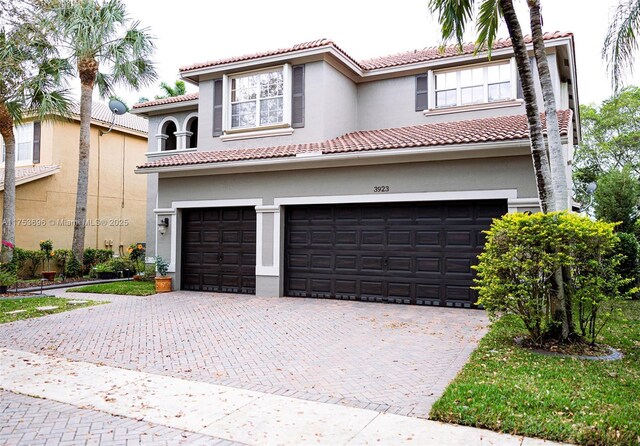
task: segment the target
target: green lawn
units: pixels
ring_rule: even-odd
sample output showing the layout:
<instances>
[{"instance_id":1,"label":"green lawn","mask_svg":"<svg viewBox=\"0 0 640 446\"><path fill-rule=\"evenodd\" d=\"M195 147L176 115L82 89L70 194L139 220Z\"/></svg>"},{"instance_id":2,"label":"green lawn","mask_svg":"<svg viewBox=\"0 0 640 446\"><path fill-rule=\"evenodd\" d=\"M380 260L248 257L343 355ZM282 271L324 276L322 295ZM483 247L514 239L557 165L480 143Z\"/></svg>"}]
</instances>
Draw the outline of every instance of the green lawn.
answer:
<instances>
[{"instance_id":1,"label":"green lawn","mask_svg":"<svg viewBox=\"0 0 640 446\"><path fill-rule=\"evenodd\" d=\"M100 302L88 301L87 303L74 305L68 303L68 299L52 297L32 297L34 298L11 299L4 299L0 300L0 323L5 323L30 318L43 316L49 314L58 313L84 307L101 304L106 302ZM46 306L57 306L57 309L44 311L37 310L36 307L43 307ZM16 310L27 310L17 314L5 314Z\"/></svg>"},{"instance_id":2,"label":"green lawn","mask_svg":"<svg viewBox=\"0 0 640 446\"><path fill-rule=\"evenodd\" d=\"M133 281L123 281L119 282L115 282L90 285L69 289L68 292L98 293L102 294L131 295L142 296L146 296L155 294L155 285L153 282Z\"/></svg>"},{"instance_id":3,"label":"green lawn","mask_svg":"<svg viewBox=\"0 0 640 446\"><path fill-rule=\"evenodd\" d=\"M544 356L527 351L514 345L513 337L525 333L524 327L513 317L506 317L494 324L462 371L432 408L431 419L485 428L516 434L589 445L638 445L640 441L640 301L623 302L624 316L611 321L599 341L619 349L626 355L620 361L593 361Z\"/></svg>"}]
</instances>

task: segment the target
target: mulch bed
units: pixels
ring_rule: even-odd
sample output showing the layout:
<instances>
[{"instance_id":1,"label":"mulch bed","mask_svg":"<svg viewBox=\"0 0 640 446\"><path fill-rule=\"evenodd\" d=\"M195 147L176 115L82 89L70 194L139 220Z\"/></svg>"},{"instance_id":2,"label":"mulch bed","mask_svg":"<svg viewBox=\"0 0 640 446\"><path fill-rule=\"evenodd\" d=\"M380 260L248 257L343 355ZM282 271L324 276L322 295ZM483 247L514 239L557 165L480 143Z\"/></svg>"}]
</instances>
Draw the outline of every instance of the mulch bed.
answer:
<instances>
[{"instance_id":1,"label":"mulch bed","mask_svg":"<svg viewBox=\"0 0 640 446\"><path fill-rule=\"evenodd\" d=\"M516 343L520 346L539 354L555 356L570 357L581 359L595 359L610 360L621 359L622 355L616 350L609 346L600 344L590 344L584 341L578 341L563 343L556 340L547 340L541 344L533 344L530 340L519 337L515 339Z\"/></svg>"},{"instance_id":2,"label":"mulch bed","mask_svg":"<svg viewBox=\"0 0 640 446\"><path fill-rule=\"evenodd\" d=\"M89 282L98 281L98 278L65 278L64 280L57 278L53 281L44 281L43 285L46 286L64 284L71 284L81 282ZM31 281L31 282L17 282L18 289L25 288L29 288L38 287L41 285L40 281L35 282ZM11 289L15 289L14 285Z\"/></svg>"}]
</instances>

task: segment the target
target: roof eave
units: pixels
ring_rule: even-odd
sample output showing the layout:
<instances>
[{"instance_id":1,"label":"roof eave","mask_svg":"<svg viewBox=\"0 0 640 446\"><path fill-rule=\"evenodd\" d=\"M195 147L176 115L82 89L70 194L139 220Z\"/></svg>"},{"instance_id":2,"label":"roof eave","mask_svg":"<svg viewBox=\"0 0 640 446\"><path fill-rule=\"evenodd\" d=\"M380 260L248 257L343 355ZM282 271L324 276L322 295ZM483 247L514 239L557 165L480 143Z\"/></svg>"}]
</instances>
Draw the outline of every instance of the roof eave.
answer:
<instances>
[{"instance_id":1,"label":"roof eave","mask_svg":"<svg viewBox=\"0 0 640 446\"><path fill-rule=\"evenodd\" d=\"M222 74L228 72L248 69L260 65L265 65L283 62L293 59L329 53L340 60L344 65L348 67L355 73L362 76L363 72L361 68L341 51L333 46L325 46L321 47L299 50L286 53L262 57L235 62L228 63L182 71L179 74L181 78L197 85L201 75L209 75L218 73Z\"/></svg>"},{"instance_id":2,"label":"roof eave","mask_svg":"<svg viewBox=\"0 0 640 446\"><path fill-rule=\"evenodd\" d=\"M152 106L146 106L138 108L131 109L130 113L137 115L148 117L150 113L166 111L170 110L174 110L177 108L189 108L198 106L198 99L193 99L187 101L173 102L165 104L161 104Z\"/></svg>"},{"instance_id":3,"label":"roof eave","mask_svg":"<svg viewBox=\"0 0 640 446\"><path fill-rule=\"evenodd\" d=\"M412 148L384 149L377 149L349 152L329 153L311 157L301 157L291 156L271 158L194 164L175 166L167 166L148 168L136 168L135 173L142 174L197 171L213 170L221 172L241 168L247 168L273 166L283 166L290 167L308 165L312 167L331 161L337 161L341 163L347 160L358 159L362 160L379 158L386 159L390 157L408 157L417 155L426 156L442 154L466 153L476 151L486 151L490 149L496 149L500 150L518 148L529 148L529 138L520 138L504 141L499 141L416 147Z\"/></svg>"}]
</instances>

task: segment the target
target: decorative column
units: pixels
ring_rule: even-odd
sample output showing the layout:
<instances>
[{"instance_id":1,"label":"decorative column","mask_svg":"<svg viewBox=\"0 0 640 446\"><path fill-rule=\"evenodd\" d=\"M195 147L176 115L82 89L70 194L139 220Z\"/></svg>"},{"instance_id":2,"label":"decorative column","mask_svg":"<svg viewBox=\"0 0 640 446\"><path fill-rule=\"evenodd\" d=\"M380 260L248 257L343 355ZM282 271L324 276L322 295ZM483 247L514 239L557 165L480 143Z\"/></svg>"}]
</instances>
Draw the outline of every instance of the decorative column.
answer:
<instances>
[{"instance_id":1,"label":"decorative column","mask_svg":"<svg viewBox=\"0 0 640 446\"><path fill-rule=\"evenodd\" d=\"M256 207L257 224L256 229L256 295L261 296L272 296L276 297L282 295L281 284L281 266L280 262L281 254L281 206L277 205L261 205Z\"/></svg>"}]
</instances>

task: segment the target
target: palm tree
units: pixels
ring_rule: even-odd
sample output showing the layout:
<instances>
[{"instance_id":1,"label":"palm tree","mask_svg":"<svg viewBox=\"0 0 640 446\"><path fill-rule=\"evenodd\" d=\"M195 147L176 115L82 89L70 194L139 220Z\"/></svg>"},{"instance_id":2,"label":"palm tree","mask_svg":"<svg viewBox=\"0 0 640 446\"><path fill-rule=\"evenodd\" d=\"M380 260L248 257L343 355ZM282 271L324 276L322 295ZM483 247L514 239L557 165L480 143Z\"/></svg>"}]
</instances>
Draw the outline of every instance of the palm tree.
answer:
<instances>
[{"instance_id":1,"label":"palm tree","mask_svg":"<svg viewBox=\"0 0 640 446\"><path fill-rule=\"evenodd\" d=\"M504 19L508 29L521 82L529 128L532 156L541 206L543 212L569 209L566 168L560 136L552 84L545 49L541 25L540 4L539 0L528 0L534 52L539 73L545 107L547 123L547 131L552 162L548 158L536 96L534 80L529 63L528 53L520 24L514 8L512 0L482 0L476 22L478 33L476 44L477 49L487 48L490 53L497 33L500 20ZM455 37L461 47L462 41L467 23L472 20L474 9L474 0L429 0L429 7L432 13L436 13L442 28L442 34L445 41ZM565 295L562 269L558 268L554 278L556 291L552 307L555 320L560 322L560 331L557 335L563 340L567 340L572 332L570 299Z\"/></svg>"},{"instance_id":2,"label":"palm tree","mask_svg":"<svg viewBox=\"0 0 640 446\"><path fill-rule=\"evenodd\" d=\"M90 126L92 107L92 96L94 88L97 84L101 97L108 97L114 85L121 84L137 89L153 82L156 78L155 69L150 59L154 49L153 39L146 28L140 28L139 24L128 17L124 3L119 0L59 0L52 9L50 19L57 29L56 38L63 51L67 52L70 61L76 66L81 88L80 111L79 161L76 205L72 249L77 259L81 261L84 247L90 147Z\"/></svg>"},{"instance_id":3,"label":"palm tree","mask_svg":"<svg viewBox=\"0 0 640 446\"><path fill-rule=\"evenodd\" d=\"M64 88L64 76L71 71L67 61L59 58L56 48L46 38L48 31L43 22L38 19L41 11L21 5L28 9L4 11L5 15L12 14L11 20L3 20L3 26L0 30L0 133L5 145L4 190L3 194L2 261L11 261L12 249L4 249L7 245L11 246L15 244L15 144L14 125L21 123L25 115L37 116L40 120L69 115L70 102Z\"/></svg>"},{"instance_id":4,"label":"palm tree","mask_svg":"<svg viewBox=\"0 0 640 446\"><path fill-rule=\"evenodd\" d=\"M533 164L539 198L543 212L555 209L555 197L553 188L551 171L542 129L542 125L538 108L533 76L529 62L529 57L521 27L511 0L483 0L480 7L476 23L478 34L475 46L479 49L487 48L490 52L496 37L500 21L503 17L510 34L517 67L521 82L529 128ZM463 44L464 33L467 25L473 18L475 0L429 0L429 10L437 16L442 29L443 40L447 41L455 37L459 47Z\"/></svg>"},{"instance_id":5,"label":"palm tree","mask_svg":"<svg viewBox=\"0 0 640 446\"><path fill-rule=\"evenodd\" d=\"M165 99L165 98L181 96L186 94L186 86L184 81L180 80L176 80L173 87L165 82L160 82L160 88L165 94L155 96L155 99Z\"/></svg>"},{"instance_id":6,"label":"palm tree","mask_svg":"<svg viewBox=\"0 0 640 446\"><path fill-rule=\"evenodd\" d=\"M602 55L606 62L607 68L611 75L614 92L618 92L623 83L624 73L632 71L635 60L635 55L638 50L638 35L640 32L640 0L620 0L615 12L607 33L602 52Z\"/></svg>"},{"instance_id":7,"label":"palm tree","mask_svg":"<svg viewBox=\"0 0 640 446\"><path fill-rule=\"evenodd\" d=\"M530 15L530 22L533 47L538 70L545 110L545 116L547 128L547 137L549 146L551 177L555 201L554 210L570 210L567 171L567 164L561 140L554 92L544 42L542 28L542 18L540 10L540 0L528 0Z\"/></svg>"}]
</instances>

